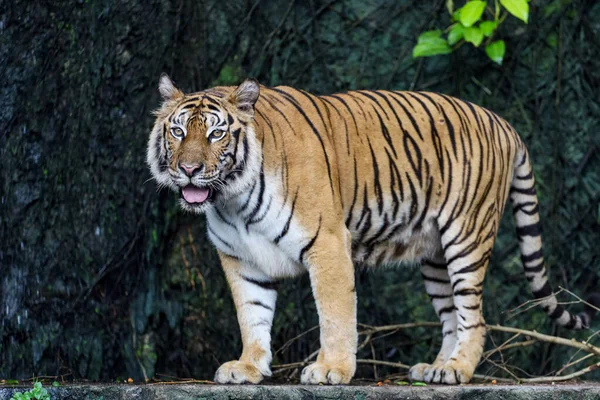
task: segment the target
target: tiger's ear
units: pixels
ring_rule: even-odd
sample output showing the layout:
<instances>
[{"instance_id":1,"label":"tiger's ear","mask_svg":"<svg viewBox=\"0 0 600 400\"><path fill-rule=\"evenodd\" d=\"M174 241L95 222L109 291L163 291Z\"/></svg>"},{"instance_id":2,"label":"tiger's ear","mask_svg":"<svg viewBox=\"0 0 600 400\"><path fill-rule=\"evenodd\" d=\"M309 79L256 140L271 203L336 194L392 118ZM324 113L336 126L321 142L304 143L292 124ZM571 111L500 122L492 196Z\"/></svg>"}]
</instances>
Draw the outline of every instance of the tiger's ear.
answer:
<instances>
[{"instance_id":1,"label":"tiger's ear","mask_svg":"<svg viewBox=\"0 0 600 400\"><path fill-rule=\"evenodd\" d=\"M236 107L238 111L249 116L250 118L254 116L254 107L260 93L260 89L258 81L254 79L246 79L230 94L228 99L230 103Z\"/></svg>"},{"instance_id":2,"label":"tiger's ear","mask_svg":"<svg viewBox=\"0 0 600 400\"><path fill-rule=\"evenodd\" d=\"M163 100L167 101L176 100L184 96L183 92L176 88L172 81L166 73L162 73L159 82L159 91L163 99Z\"/></svg>"}]
</instances>

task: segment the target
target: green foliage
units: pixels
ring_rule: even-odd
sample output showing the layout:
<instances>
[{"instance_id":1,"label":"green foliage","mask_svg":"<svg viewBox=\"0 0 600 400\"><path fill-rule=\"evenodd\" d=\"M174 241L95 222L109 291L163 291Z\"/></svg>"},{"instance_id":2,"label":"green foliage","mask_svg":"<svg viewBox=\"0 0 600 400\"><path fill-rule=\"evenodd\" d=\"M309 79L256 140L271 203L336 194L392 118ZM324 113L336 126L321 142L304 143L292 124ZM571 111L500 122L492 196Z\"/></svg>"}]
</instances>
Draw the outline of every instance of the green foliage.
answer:
<instances>
[{"instance_id":1,"label":"green foliage","mask_svg":"<svg viewBox=\"0 0 600 400\"><path fill-rule=\"evenodd\" d=\"M47 390L43 388L41 382L36 382L33 388L23 393L19 392L14 393L11 400L28 400L32 399L41 400L52 400Z\"/></svg>"},{"instance_id":2,"label":"green foliage","mask_svg":"<svg viewBox=\"0 0 600 400\"><path fill-rule=\"evenodd\" d=\"M483 41L483 37L484 37L483 33L479 27L465 27L464 32L464 40L467 42L471 43L476 47L478 47L481 43Z\"/></svg>"},{"instance_id":3,"label":"green foliage","mask_svg":"<svg viewBox=\"0 0 600 400\"><path fill-rule=\"evenodd\" d=\"M500 3L514 16L522 20L523 22L528 23L529 10L529 6L527 0L500 0Z\"/></svg>"},{"instance_id":4,"label":"green foliage","mask_svg":"<svg viewBox=\"0 0 600 400\"><path fill-rule=\"evenodd\" d=\"M486 53L490 59L500 65L502 64L503 59L505 52L505 44L503 40L498 40L487 45L485 49Z\"/></svg>"},{"instance_id":5,"label":"green foliage","mask_svg":"<svg viewBox=\"0 0 600 400\"><path fill-rule=\"evenodd\" d=\"M485 10L486 5L486 1L470 1L460 10L459 15L459 22L465 27L471 27L475 22L479 21Z\"/></svg>"},{"instance_id":6,"label":"green foliage","mask_svg":"<svg viewBox=\"0 0 600 400\"><path fill-rule=\"evenodd\" d=\"M487 37L485 51L489 58L494 62L501 65L503 61L505 52L505 44L503 40L492 41L494 34L509 13L526 23L528 22L529 12L528 0L494 0L495 10L488 9L488 14L491 19L483 20L487 5L486 1L477 0L469 1L461 8L454 10L454 0L447 0L447 8L453 22L451 26L446 29L447 35L447 40L441 37L441 30L428 31L420 35L417 44L413 50L413 58L434 56L448 54L457 49L464 43L469 43L478 48ZM506 10L501 12L500 4Z\"/></svg>"},{"instance_id":7,"label":"green foliage","mask_svg":"<svg viewBox=\"0 0 600 400\"><path fill-rule=\"evenodd\" d=\"M432 31L428 31L421 34L418 39L418 43L413 50L413 57L423 57L441 54L447 54L453 52L446 39L441 38L441 30L434 30Z\"/></svg>"}]
</instances>

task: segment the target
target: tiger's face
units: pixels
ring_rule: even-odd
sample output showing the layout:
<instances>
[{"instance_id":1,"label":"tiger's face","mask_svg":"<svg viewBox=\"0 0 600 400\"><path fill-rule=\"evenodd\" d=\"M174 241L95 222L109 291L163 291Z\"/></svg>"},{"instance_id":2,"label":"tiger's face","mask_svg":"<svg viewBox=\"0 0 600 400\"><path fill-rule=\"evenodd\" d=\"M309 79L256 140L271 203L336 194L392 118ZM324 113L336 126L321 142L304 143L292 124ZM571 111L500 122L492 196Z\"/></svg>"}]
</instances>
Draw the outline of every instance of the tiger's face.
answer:
<instances>
[{"instance_id":1,"label":"tiger's face","mask_svg":"<svg viewBox=\"0 0 600 400\"><path fill-rule=\"evenodd\" d=\"M259 163L253 122L254 107L259 95L259 84L253 80L247 80L235 89L225 88L186 95L181 92L165 74L160 79L159 89L164 101L161 108L155 113L157 117L148 143L147 162L154 177L160 186L166 186L179 193L181 207L186 210L202 214L216 199L226 199L241 193L249 184L258 172L254 170Z\"/></svg>"}]
</instances>

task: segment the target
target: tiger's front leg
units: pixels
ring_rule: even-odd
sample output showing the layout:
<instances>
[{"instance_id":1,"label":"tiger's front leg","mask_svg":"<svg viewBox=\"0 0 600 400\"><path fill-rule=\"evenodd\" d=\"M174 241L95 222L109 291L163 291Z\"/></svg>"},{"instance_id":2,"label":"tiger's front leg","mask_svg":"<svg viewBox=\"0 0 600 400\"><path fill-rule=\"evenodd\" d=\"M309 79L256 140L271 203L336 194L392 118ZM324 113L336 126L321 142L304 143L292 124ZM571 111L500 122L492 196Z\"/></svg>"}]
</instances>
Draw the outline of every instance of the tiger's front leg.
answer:
<instances>
[{"instance_id":1,"label":"tiger's front leg","mask_svg":"<svg viewBox=\"0 0 600 400\"><path fill-rule=\"evenodd\" d=\"M274 282L267 279L263 274L234 258L219 251L219 256L231 290L236 308L238 320L240 327L243 345L242 355L239 359L224 363L217 371L215 375L215 381L219 383L260 383L265 376L271 376L270 364L272 359L271 346L271 329L277 295Z\"/></svg>"},{"instance_id":2,"label":"tiger's front leg","mask_svg":"<svg viewBox=\"0 0 600 400\"><path fill-rule=\"evenodd\" d=\"M303 384L344 384L349 383L355 372L356 366L357 336L356 303L356 297L353 265L351 260L350 245L350 234L345 227L334 231L321 226L313 246L305 253L300 261L306 265L309 271L312 289L316 304L320 322L320 339L321 347L316 362L304 368L300 379Z\"/></svg>"}]
</instances>

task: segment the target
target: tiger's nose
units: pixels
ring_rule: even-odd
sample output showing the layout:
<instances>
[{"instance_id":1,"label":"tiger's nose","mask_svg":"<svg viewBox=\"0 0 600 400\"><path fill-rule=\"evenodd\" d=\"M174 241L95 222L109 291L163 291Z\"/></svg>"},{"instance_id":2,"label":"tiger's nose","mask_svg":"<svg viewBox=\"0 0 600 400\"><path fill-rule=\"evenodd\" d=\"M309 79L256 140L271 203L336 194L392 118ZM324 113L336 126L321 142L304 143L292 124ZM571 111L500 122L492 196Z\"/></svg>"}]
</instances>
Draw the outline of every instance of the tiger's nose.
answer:
<instances>
[{"instance_id":1,"label":"tiger's nose","mask_svg":"<svg viewBox=\"0 0 600 400\"><path fill-rule=\"evenodd\" d=\"M186 175L190 177L198 170L200 170L201 166L200 164L194 164L190 165L183 163L179 163L179 167L184 171Z\"/></svg>"}]
</instances>

